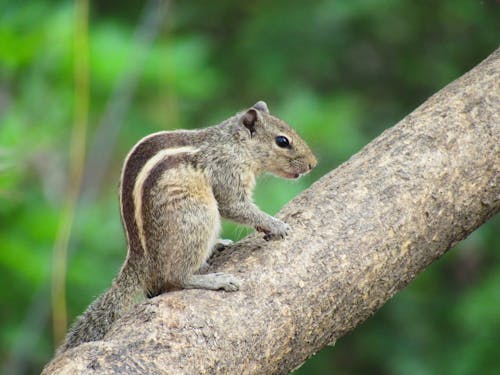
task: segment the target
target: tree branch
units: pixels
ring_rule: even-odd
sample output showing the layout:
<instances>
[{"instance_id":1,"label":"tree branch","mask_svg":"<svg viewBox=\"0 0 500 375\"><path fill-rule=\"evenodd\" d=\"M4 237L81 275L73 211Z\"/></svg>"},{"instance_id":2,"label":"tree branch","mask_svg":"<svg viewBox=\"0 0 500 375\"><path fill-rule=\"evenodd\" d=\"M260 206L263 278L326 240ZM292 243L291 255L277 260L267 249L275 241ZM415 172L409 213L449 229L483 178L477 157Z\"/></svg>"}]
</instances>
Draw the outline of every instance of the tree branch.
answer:
<instances>
[{"instance_id":1,"label":"tree branch","mask_svg":"<svg viewBox=\"0 0 500 375\"><path fill-rule=\"evenodd\" d=\"M213 268L236 274L243 282L242 290L233 293L187 290L165 294L138 305L131 314L118 321L103 341L83 344L55 359L45 370L45 374L105 372L111 374L167 373L172 374L233 373L256 374L287 373L323 347L347 333L370 316L433 261L495 214L500 208L498 183L500 146L498 105L500 101L499 86L500 48L477 67L433 96L398 124L385 132L348 161L321 179L287 205L279 215L295 229L286 240L267 243L258 235L251 235L217 257Z\"/></svg>"}]
</instances>

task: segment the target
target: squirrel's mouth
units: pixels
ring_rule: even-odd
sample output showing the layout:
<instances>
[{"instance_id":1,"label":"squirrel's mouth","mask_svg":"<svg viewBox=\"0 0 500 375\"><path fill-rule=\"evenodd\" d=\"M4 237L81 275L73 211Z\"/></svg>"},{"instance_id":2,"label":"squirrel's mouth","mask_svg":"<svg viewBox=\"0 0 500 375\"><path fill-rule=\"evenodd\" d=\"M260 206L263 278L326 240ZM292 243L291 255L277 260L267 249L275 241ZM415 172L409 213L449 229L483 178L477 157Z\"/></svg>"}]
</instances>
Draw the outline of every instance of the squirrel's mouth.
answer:
<instances>
[{"instance_id":1,"label":"squirrel's mouth","mask_svg":"<svg viewBox=\"0 0 500 375\"><path fill-rule=\"evenodd\" d=\"M295 172L291 172L283 171L280 173L282 177L289 179L298 179L301 175L301 173Z\"/></svg>"},{"instance_id":2,"label":"squirrel's mouth","mask_svg":"<svg viewBox=\"0 0 500 375\"><path fill-rule=\"evenodd\" d=\"M296 163L295 164L293 160L290 164L290 168L278 170L276 174L277 174L281 177L289 179L297 179L307 174L314 168L315 164Z\"/></svg>"},{"instance_id":3,"label":"squirrel's mouth","mask_svg":"<svg viewBox=\"0 0 500 375\"><path fill-rule=\"evenodd\" d=\"M276 170L272 172L280 177L288 179L297 179L307 174L310 170L311 169L303 168L300 167L298 168L282 169Z\"/></svg>"}]
</instances>

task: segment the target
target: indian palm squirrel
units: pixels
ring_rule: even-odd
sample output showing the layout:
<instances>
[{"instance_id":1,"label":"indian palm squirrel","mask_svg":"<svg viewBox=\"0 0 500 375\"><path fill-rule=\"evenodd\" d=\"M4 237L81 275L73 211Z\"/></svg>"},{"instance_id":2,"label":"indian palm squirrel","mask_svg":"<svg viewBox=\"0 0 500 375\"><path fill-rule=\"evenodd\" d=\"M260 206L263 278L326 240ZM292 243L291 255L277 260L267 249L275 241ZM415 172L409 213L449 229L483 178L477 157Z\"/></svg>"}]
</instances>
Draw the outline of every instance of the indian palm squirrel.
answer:
<instances>
[{"instance_id":1,"label":"indian palm squirrel","mask_svg":"<svg viewBox=\"0 0 500 375\"><path fill-rule=\"evenodd\" d=\"M138 142L129 153L123 165L120 186L120 209L128 245L128 252L124 264L109 289L92 303L73 325L57 352L61 353L82 343L102 339L113 323L144 297L152 297L173 289L191 288L232 291L239 290L240 282L234 275L221 273L197 274L218 241L221 216L252 227L263 233L266 240L283 239L291 229L287 224L261 211L251 200L256 176L268 172L286 178L297 178L313 169L318 162L307 145L288 124L270 114L266 102L260 101L246 111L240 112L217 125L198 130L163 131L147 136Z\"/></svg>"}]
</instances>

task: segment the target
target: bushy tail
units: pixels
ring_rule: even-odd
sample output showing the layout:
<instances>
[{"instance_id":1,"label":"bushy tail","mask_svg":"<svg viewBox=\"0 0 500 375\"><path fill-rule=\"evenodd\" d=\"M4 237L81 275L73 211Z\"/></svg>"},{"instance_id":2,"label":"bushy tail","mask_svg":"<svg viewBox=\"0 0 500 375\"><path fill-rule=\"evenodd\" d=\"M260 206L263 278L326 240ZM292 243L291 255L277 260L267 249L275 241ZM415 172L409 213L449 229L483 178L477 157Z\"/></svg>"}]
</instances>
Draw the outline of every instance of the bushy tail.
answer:
<instances>
[{"instance_id":1,"label":"bushy tail","mask_svg":"<svg viewBox=\"0 0 500 375\"><path fill-rule=\"evenodd\" d=\"M76 321L68 332L63 343L57 350L56 355L85 342L101 340L109 330L114 322L126 313L130 308L134 306L143 295L143 289L139 276L137 267L127 260L117 276L113 281L112 286L92 303L82 315L78 317Z\"/></svg>"}]
</instances>

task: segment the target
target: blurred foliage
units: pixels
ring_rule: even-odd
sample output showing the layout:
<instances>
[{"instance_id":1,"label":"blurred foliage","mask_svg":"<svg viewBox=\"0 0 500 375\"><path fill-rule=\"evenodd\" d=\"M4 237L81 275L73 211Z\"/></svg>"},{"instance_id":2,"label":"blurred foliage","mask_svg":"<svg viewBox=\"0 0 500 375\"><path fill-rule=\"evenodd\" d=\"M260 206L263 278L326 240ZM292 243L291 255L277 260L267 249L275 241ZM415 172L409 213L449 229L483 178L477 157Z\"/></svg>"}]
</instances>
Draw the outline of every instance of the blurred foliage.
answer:
<instances>
[{"instance_id":1,"label":"blurred foliage","mask_svg":"<svg viewBox=\"0 0 500 375\"><path fill-rule=\"evenodd\" d=\"M161 129L196 128L216 123L263 98L274 113L290 122L312 146L321 161L315 172L295 183L264 177L255 193L258 204L271 214L316 179L350 157L384 129L391 126L435 92L480 62L498 46L500 17L498 2L462 0L424 1L315 0L308 2L293 0L235 2L222 0L205 3L196 1L174 2L169 5L166 18L151 48L142 48L136 36L144 6L143 1L92 1L90 20L90 99L88 156L98 157L103 150L96 146L112 98L124 93L117 89L129 76L137 54L144 54L136 87L123 87L132 96L124 111L110 162L104 164L104 178L98 181L95 194L87 194L93 171L88 170L72 233L67 280L68 307L71 320L87 306L94 297L107 287L125 257L125 242L119 216L117 188L122 160L134 143L144 135ZM50 259L67 183L70 137L74 113L74 3L44 0L24 4L0 0L0 274L2 307L0 311L0 358L4 373L36 374L52 355L49 284L51 274ZM498 343L500 339L500 285L499 218L495 218L433 265L361 327L306 363L296 374L492 374L500 368ZM241 238L249 230L226 223L225 237Z\"/></svg>"}]
</instances>

